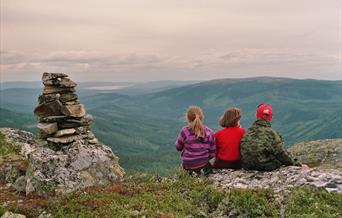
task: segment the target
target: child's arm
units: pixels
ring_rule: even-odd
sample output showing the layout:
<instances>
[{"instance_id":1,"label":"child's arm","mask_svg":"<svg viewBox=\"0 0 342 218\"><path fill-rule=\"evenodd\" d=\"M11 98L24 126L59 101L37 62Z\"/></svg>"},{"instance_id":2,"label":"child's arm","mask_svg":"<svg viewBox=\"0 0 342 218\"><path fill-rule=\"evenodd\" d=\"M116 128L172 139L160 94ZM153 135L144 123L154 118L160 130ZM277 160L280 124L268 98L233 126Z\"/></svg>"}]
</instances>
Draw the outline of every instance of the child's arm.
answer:
<instances>
[{"instance_id":1,"label":"child's arm","mask_svg":"<svg viewBox=\"0 0 342 218\"><path fill-rule=\"evenodd\" d=\"M209 159L214 158L216 155L216 144L215 135L213 134L210 135L209 144Z\"/></svg>"},{"instance_id":2,"label":"child's arm","mask_svg":"<svg viewBox=\"0 0 342 218\"><path fill-rule=\"evenodd\" d=\"M182 130L178 136L177 140L176 141L175 146L178 151L182 151L184 149L184 145L186 136L184 132L184 130Z\"/></svg>"},{"instance_id":3,"label":"child's arm","mask_svg":"<svg viewBox=\"0 0 342 218\"><path fill-rule=\"evenodd\" d=\"M292 157L290 153L283 148L283 140L280 134L275 131L273 131L274 137L274 145L273 150L274 148L274 153L277 159L285 165L295 165L300 166L300 164Z\"/></svg>"}]
</instances>

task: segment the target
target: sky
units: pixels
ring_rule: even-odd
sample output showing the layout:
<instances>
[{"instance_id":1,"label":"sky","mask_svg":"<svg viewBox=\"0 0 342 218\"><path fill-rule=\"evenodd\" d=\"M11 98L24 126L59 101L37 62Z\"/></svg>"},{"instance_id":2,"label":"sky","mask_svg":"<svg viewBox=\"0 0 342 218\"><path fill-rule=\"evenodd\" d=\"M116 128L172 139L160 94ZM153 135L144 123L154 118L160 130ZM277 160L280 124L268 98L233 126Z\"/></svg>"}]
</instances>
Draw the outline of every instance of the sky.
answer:
<instances>
[{"instance_id":1,"label":"sky","mask_svg":"<svg viewBox=\"0 0 342 218\"><path fill-rule=\"evenodd\" d=\"M43 72L67 72L74 81L143 81L166 80L205 80L221 78L240 78L260 76L266 76L336 80L342 80L342 34L342 1L338 0L166 0L35 0L27 1L19 0L1 0L1 21L0 44L1 48L0 65L1 81L39 81Z\"/></svg>"}]
</instances>

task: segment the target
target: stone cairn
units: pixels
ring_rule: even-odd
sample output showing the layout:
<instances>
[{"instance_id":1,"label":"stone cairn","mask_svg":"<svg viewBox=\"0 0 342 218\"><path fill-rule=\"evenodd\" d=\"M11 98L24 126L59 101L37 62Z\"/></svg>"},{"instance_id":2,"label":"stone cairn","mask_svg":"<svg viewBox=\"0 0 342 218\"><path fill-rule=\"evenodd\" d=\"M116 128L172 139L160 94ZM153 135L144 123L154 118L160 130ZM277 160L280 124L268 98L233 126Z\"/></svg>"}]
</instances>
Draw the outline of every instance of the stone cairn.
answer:
<instances>
[{"instance_id":1,"label":"stone cairn","mask_svg":"<svg viewBox=\"0 0 342 218\"><path fill-rule=\"evenodd\" d=\"M93 119L91 115L86 113L84 105L80 104L77 94L75 94L75 88L77 84L68 78L68 75L61 73L44 73L42 78L44 86L43 94L38 97L39 105L34 110L35 115L39 118L39 123L37 126L39 130L39 138L47 141L49 147L55 150L58 150L62 147L82 139L84 144L97 144L98 142L91 130L90 124Z\"/></svg>"}]
</instances>

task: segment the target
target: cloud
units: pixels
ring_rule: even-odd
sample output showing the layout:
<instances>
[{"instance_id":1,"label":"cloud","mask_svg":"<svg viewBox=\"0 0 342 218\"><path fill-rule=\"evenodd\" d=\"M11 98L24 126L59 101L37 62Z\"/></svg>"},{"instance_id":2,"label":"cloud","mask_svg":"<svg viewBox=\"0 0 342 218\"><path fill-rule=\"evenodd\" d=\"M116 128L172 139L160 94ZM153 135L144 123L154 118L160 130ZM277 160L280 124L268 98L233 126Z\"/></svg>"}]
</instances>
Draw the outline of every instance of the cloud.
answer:
<instances>
[{"instance_id":1,"label":"cloud","mask_svg":"<svg viewBox=\"0 0 342 218\"><path fill-rule=\"evenodd\" d=\"M191 79L195 77L198 79L206 79L212 77L241 77L241 73L248 72L247 76L251 75L279 73L293 77L304 77L309 70L313 75L321 72L330 73L330 77L338 77L338 70L341 59L339 56L323 55L319 53L310 53L300 52L296 50L266 49L241 49L227 52L215 51L208 52L194 56L185 55L181 56L146 54L114 54L97 51L74 50L68 51L56 51L45 54L19 51L1 51L1 71L5 72L4 76L10 78L10 74L23 75L26 71L41 72L49 71L58 72L69 72L83 74L83 78L91 78L94 73L101 75L98 79L105 80L108 78L113 78L123 80L129 80L133 78L139 80L143 74L144 80L167 79ZM326 74L321 76L326 79Z\"/></svg>"}]
</instances>

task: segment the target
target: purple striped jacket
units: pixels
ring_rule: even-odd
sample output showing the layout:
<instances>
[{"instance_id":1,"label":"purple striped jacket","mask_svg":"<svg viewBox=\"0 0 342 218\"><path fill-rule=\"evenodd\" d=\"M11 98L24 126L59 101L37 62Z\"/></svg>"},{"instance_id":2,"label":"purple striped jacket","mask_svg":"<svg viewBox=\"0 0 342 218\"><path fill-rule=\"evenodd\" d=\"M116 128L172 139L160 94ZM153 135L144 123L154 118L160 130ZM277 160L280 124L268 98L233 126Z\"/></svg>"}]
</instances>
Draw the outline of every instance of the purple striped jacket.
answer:
<instances>
[{"instance_id":1,"label":"purple striped jacket","mask_svg":"<svg viewBox=\"0 0 342 218\"><path fill-rule=\"evenodd\" d=\"M181 156L182 164L183 168L188 169L194 169L199 168L207 164L211 158L215 157L216 149L215 137L214 133L211 129L204 125L205 131L205 136L202 138L197 138L196 136L190 127L183 127L179 135L175 144L176 149L181 152Z\"/></svg>"}]
</instances>

